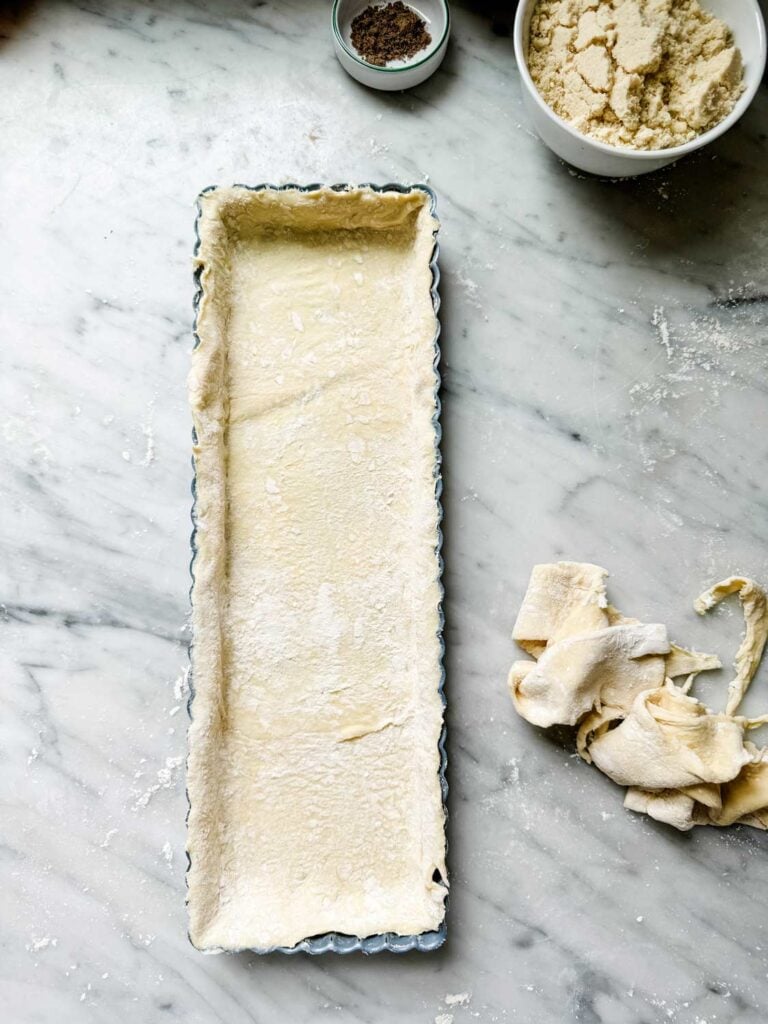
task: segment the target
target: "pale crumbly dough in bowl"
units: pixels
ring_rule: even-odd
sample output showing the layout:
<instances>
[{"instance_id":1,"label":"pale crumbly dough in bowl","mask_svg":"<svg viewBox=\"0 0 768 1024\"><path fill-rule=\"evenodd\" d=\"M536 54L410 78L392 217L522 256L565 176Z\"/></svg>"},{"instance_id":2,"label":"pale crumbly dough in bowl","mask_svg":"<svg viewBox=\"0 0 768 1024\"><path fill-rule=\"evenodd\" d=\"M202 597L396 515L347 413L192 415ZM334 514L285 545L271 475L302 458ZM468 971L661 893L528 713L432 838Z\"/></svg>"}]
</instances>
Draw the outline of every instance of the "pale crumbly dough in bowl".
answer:
<instances>
[{"instance_id":1,"label":"pale crumbly dough in bowl","mask_svg":"<svg viewBox=\"0 0 768 1024\"><path fill-rule=\"evenodd\" d=\"M442 725L436 464L434 342L437 324L430 291L435 222L425 192L247 190L218 189L201 196L199 259L202 290L189 392L196 433L196 548L193 596L193 700L187 777L190 805L188 833L190 934L194 945L207 950L292 946L303 939L333 931L361 937L379 933L418 934L438 928L445 914L445 843L438 743Z\"/></svg>"},{"instance_id":2,"label":"pale crumbly dough in bowl","mask_svg":"<svg viewBox=\"0 0 768 1024\"><path fill-rule=\"evenodd\" d=\"M729 114L743 89L743 61L727 25L705 10L696 0L538 0L531 19L527 64L533 81L546 104L577 130L606 144L644 150L656 150L682 145L715 126Z\"/></svg>"}]
</instances>

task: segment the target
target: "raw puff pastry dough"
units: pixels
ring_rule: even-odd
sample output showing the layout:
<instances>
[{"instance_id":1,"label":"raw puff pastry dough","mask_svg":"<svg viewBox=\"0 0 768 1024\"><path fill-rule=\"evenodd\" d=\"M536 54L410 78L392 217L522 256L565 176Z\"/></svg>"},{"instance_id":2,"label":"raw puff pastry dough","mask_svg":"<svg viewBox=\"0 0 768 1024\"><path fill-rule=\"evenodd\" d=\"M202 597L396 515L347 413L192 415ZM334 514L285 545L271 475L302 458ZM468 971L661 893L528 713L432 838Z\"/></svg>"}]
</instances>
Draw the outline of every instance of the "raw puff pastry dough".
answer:
<instances>
[{"instance_id":1,"label":"raw puff pastry dough","mask_svg":"<svg viewBox=\"0 0 768 1024\"><path fill-rule=\"evenodd\" d=\"M513 633L515 640L537 660L514 663L508 683L517 711L531 723L547 727L555 724L578 725L577 746L579 753L617 783L628 787L624 805L686 831L696 824L728 825L737 822L768 828L768 750L760 750L744 738L746 729L765 723L735 715L758 665L768 636L768 604L765 593L751 580L732 576L698 597L693 607L702 615L728 595L738 594L744 610L746 631L735 660L736 674L730 685L725 714L715 714L688 693L697 673L721 666L717 658L671 645L664 625L645 625L625 617L607 603L605 569L589 564L565 562L535 566Z\"/></svg>"},{"instance_id":2,"label":"raw puff pastry dough","mask_svg":"<svg viewBox=\"0 0 768 1024\"><path fill-rule=\"evenodd\" d=\"M445 844L438 743L442 725L437 501L435 495L434 311L430 292L434 221L426 193L245 190L235 188L202 195L198 264L202 289L189 390L195 428L197 554L194 565L193 624L194 703L189 738L189 908L191 941L202 949L290 946L307 937L333 931L362 937L376 933L414 934L435 929L444 916Z\"/></svg>"}]
</instances>

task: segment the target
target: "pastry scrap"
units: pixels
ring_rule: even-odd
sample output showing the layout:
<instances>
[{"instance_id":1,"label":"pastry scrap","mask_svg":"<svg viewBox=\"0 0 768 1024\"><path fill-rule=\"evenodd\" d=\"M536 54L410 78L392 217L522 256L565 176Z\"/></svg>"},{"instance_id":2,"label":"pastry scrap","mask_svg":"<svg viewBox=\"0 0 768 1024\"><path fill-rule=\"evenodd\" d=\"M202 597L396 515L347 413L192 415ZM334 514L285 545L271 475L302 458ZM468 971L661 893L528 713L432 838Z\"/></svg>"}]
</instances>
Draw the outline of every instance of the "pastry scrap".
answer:
<instances>
[{"instance_id":1,"label":"pastry scrap","mask_svg":"<svg viewBox=\"0 0 768 1024\"><path fill-rule=\"evenodd\" d=\"M768 637L768 603L765 592L752 580L736 576L722 581L697 598L694 608L701 615L730 595L739 595L747 628L735 660L736 674L729 687L725 712L715 713L689 693L698 673L722 667L717 657L671 644L665 626L629 620L607 602L606 569L586 563L563 562L535 566L513 630L513 638L534 659L514 662L509 677L509 690L518 713L533 724L545 727L557 724L577 726L577 752L618 784L627 787L625 806L685 831L698 824L722 826L738 823L768 829L768 748L759 749L745 738L748 730L768 722L768 716L750 719L736 714L755 673Z\"/></svg>"},{"instance_id":2,"label":"pastry scrap","mask_svg":"<svg viewBox=\"0 0 768 1024\"><path fill-rule=\"evenodd\" d=\"M735 657L736 676L729 684L726 714L735 714L758 668L768 636L768 601L765 593L754 581L740 577L731 577L713 586L694 601L694 610L703 616L727 596L737 594L742 604L746 627L744 637Z\"/></svg>"}]
</instances>

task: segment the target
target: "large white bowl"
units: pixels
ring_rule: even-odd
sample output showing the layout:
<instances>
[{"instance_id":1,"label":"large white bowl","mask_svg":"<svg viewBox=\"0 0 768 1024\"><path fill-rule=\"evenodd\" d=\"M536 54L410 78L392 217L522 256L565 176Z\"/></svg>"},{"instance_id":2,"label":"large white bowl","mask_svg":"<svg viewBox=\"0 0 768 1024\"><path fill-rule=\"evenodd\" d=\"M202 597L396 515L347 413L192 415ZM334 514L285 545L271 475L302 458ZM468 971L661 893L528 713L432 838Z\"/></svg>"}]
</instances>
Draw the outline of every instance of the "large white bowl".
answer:
<instances>
[{"instance_id":1,"label":"large white bowl","mask_svg":"<svg viewBox=\"0 0 768 1024\"><path fill-rule=\"evenodd\" d=\"M766 31L758 0L702 0L702 6L730 25L744 61L744 90L730 114L713 128L683 145L657 150L638 150L608 145L582 134L555 113L540 95L528 71L527 56L530 22L536 0L520 0L516 14L514 30L514 48L521 79L524 105L539 136L558 156L578 169L604 177L623 177L634 176L657 170L706 145L727 131L744 113L754 97L763 75L766 63Z\"/></svg>"},{"instance_id":2,"label":"large white bowl","mask_svg":"<svg viewBox=\"0 0 768 1024\"><path fill-rule=\"evenodd\" d=\"M431 76L441 63L446 53L450 31L450 14L447 0L403 0L425 20L433 41L426 50L407 61L394 62L384 67L372 64L364 60L353 47L350 38L352 20L370 4L372 0L334 0L332 11L332 34L336 55L343 68L355 79L365 85L380 90L391 91L407 89L419 84Z\"/></svg>"}]
</instances>

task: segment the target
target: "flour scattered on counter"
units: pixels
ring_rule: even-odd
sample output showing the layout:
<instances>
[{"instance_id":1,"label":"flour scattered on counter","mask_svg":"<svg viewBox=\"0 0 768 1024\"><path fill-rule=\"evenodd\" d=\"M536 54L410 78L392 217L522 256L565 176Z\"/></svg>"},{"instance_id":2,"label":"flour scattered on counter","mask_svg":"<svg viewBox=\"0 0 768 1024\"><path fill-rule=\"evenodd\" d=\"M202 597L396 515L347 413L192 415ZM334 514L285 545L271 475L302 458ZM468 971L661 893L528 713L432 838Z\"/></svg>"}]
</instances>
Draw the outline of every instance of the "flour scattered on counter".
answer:
<instances>
[{"instance_id":1,"label":"flour scattered on counter","mask_svg":"<svg viewBox=\"0 0 768 1024\"><path fill-rule=\"evenodd\" d=\"M38 939L34 940L25 947L28 951L35 953L45 949L51 946L55 947L59 940L48 935L45 935Z\"/></svg>"},{"instance_id":2,"label":"flour scattered on counter","mask_svg":"<svg viewBox=\"0 0 768 1024\"><path fill-rule=\"evenodd\" d=\"M462 271L457 269L456 274L456 278L470 301L476 308L481 309L481 305L478 299L478 287L477 283Z\"/></svg>"},{"instance_id":3,"label":"flour scattered on counter","mask_svg":"<svg viewBox=\"0 0 768 1024\"><path fill-rule=\"evenodd\" d=\"M480 312L484 322L488 323L488 316L484 311L484 307L479 297L480 290L477 282L462 268L458 268L455 272L455 279L458 284L463 290L470 305Z\"/></svg>"},{"instance_id":4,"label":"flour scattered on counter","mask_svg":"<svg viewBox=\"0 0 768 1024\"><path fill-rule=\"evenodd\" d=\"M111 828L106 834L105 838L100 844L100 848L106 849L110 846L113 836L117 834L118 830L117 828Z\"/></svg>"},{"instance_id":5,"label":"flour scattered on counter","mask_svg":"<svg viewBox=\"0 0 768 1024\"><path fill-rule=\"evenodd\" d=\"M708 349L714 353L738 353L746 347L743 341L735 332L729 332L715 316L705 314L694 318L691 323L688 332L688 339L697 349ZM756 320L751 326L757 326Z\"/></svg>"},{"instance_id":6,"label":"flour scattered on counter","mask_svg":"<svg viewBox=\"0 0 768 1024\"><path fill-rule=\"evenodd\" d=\"M672 357L672 351L670 339L669 325L665 315L663 306L658 306L654 308L651 322L657 329L659 338L666 351L668 360Z\"/></svg>"},{"instance_id":7,"label":"flour scattered on counter","mask_svg":"<svg viewBox=\"0 0 768 1024\"><path fill-rule=\"evenodd\" d=\"M172 869L173 859L173 849L169 841L166 841L163 845L162 850L162 854L165 861L168 867Z\"/></svg>"},{"instance_id":8,"label":"flour scattered on counter","mask_svg":"<svg viewBox=\"0 0 768 1024\"><path fill-rule=\"evenodd\" d=\"M146 442L145 454L141 464L146 467L150 466L155 460L155 446L153 425L154 415L154 400L148 404L147 417L142 427L142 431L144 435Z\"/></svg>"},{"instance_id":9,"label":"flour scattered on counter","mask_svg":"<svg viewBox=\"0 0 768 1024\"><path fill-rule=\"evenodd\" d=\"M138 797L133 806L134 811L147 806L154 796L158 792L162 789L169 789L174 784L179 768L184 764L184 756L166 758L165 766L157 771L157 781L153 784L142 794Z\"/></svg>"},{"instance_id":10,"label":"flour scattered on counter","mask_svg":"<svg viewBox=\"0 0 768 1024\"><path fill-rule=\"evenodd\" d=\"M465 1006L470 1002L471 996L471 992L461 992L463 993L447 994L445 995L444 1000L445 1004L449 1006Z\"/></svg>"},{"instance_id":11,"label":"flour scattered on counter","mask_svg":"<svg viewBox=\"0 0 768 1024\"><path fill-rule=\"evenodd\" d=\"M453 1024L454 1019L454 1015L450 1013L441 1013L434 1017L434 1024Z\"/></svg>"},{"instance_id":12,"label":"flour scattered on counter","mask_svg":"<svg viewBox=\"0 0 768 1024\"><path fill-rule=\"evenodd\" d=\"M189 693L189 668L187 667L177 678L174 683L173 688L174 698L178 701L182 701L188 697Z\"/></svg>"},{"instance_id":13,"label":"flour scattered on counter","mask_svg":"<svg viewBox=\"0 0 768 1024\"><path fill-rule=\"evenodd\" d=\"M654 372L659 360L651 359L648 365L649 377L644 380L637 380L628 388L635 416L651 406L668 406L685 398L695 398L695 406L690 410L691 422L699 422L709 414L709 404L719 401L722 388L749 387L748 379L758 368L748 360L751 337L760 337L757 328L762 326L761 314L748 311L742 306L737 309L724 308L715 312L698 312L694 309L682 309L681 316L689 318L675 324L666 308L661 305L654 307L650 320L656 338L666 357L666 366L659 372ZM732 357L739 353L744 353L737 370Z\"/></svg>"}]
</instances>

